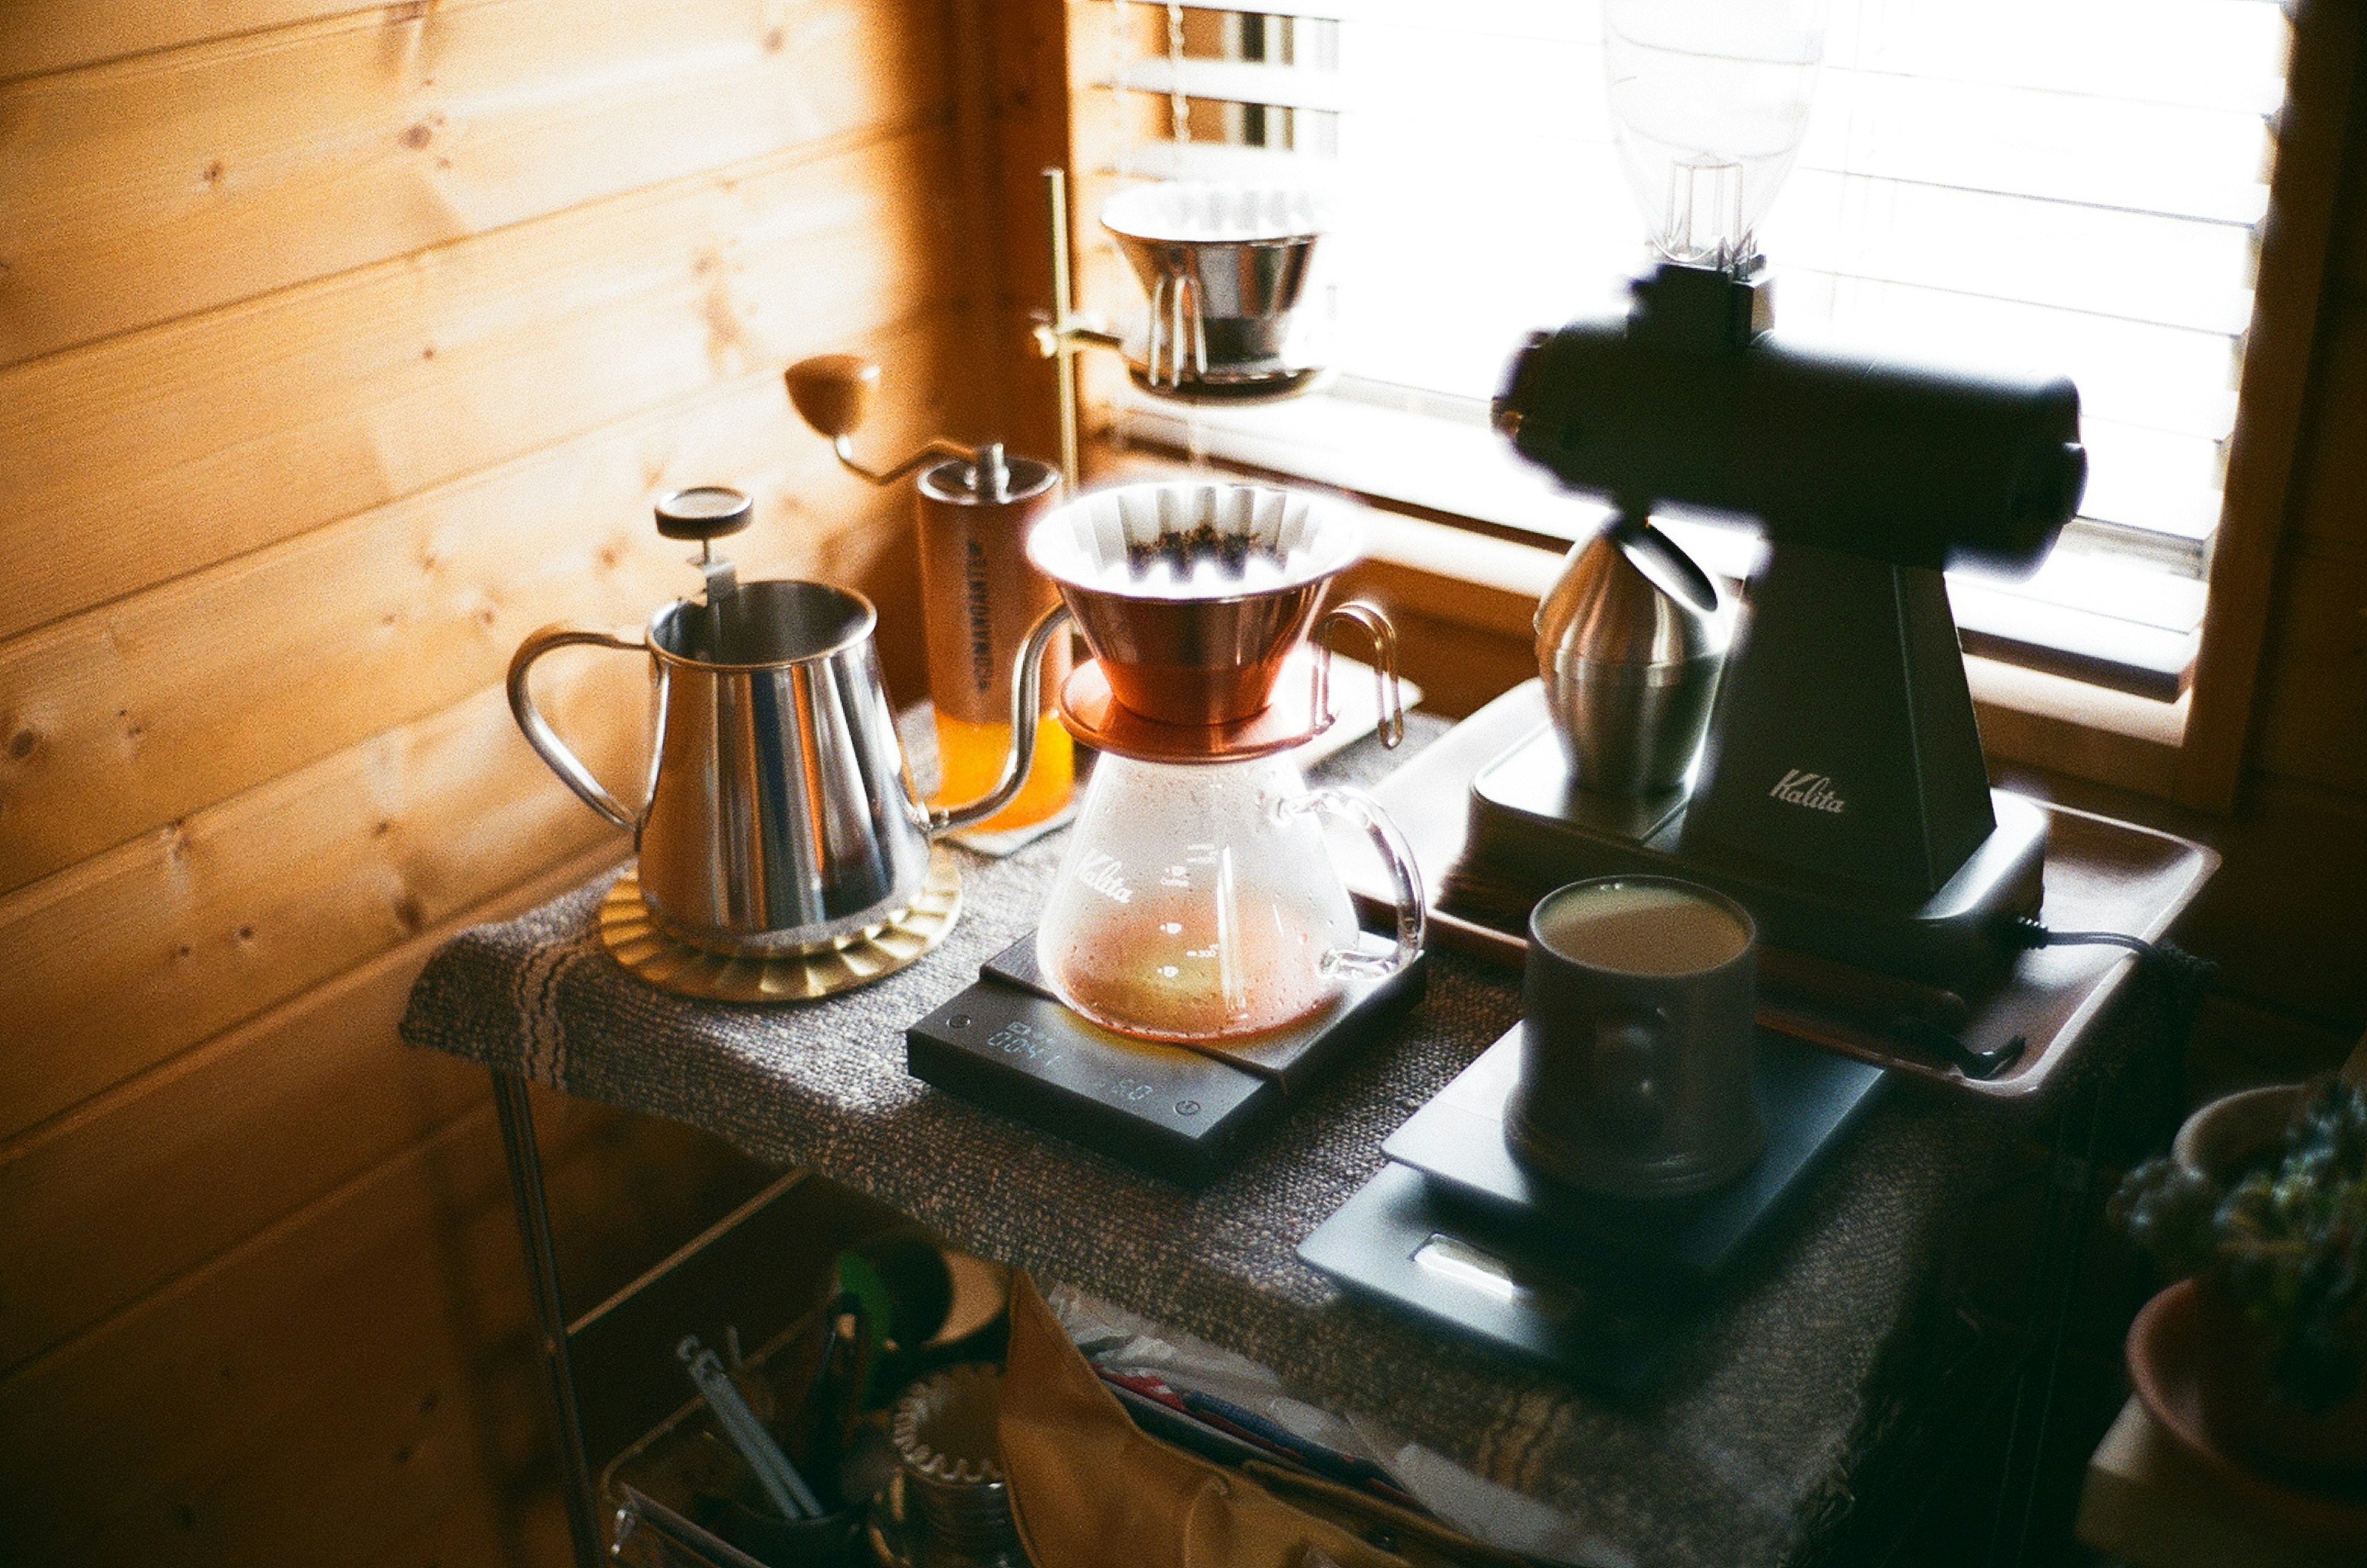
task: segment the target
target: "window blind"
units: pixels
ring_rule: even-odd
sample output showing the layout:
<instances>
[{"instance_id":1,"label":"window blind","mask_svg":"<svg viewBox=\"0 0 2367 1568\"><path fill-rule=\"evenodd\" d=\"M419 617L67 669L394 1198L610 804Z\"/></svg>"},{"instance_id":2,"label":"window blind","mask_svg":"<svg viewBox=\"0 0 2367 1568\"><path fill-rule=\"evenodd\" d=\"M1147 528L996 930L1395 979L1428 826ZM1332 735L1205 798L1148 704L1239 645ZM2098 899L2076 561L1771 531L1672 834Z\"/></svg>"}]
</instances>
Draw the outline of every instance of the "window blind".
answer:
<instances>
[{"instance_id":1,"label":"window blind","mask_svg":"<svg viewBox=\"0 0 2367 1568\"><path fill-rule=\"evenodd\" d=\"M1774 277L1779 330L1804 341L2075 378L2092 477L2060 556L2104 553L2168 579L2105 610L2191 647L2220 492L2289 41L2288 23L2271 0L1834 0L1810 126L1792 174L1758 235ZM1271 180L1320 188L1337 216L1317 264L1316 309L1328 312L1341 397L1472 423L1524 334L1582 313L1623 310L1625 281L1647 263L1643 229L1611 139L1598 3L1525 0L1270 0L1257 10L1110 1L1109 53L1093 80L1136 107L1104 172L1120 177ZM1276 410L1231 412L1214 422L1278 456L1310 418ZM2022 592L2096 609L2093 563L2067 558ZM2165 643L2154 661L2183 665Z\"/></svg>"}]
</instances>

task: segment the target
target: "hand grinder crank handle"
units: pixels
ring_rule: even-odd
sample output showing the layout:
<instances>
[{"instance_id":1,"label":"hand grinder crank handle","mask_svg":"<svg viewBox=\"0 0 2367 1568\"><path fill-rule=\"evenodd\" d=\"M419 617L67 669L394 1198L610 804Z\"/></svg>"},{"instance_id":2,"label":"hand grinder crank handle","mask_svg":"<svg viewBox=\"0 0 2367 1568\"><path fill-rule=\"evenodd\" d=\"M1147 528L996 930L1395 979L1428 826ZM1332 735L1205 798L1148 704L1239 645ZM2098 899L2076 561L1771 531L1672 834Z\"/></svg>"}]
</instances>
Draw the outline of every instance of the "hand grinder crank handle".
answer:
<instances>
[{"instance_id":1,"label":"hand grinder crank handle","mask_svg":"<svg viewBox=\"0 0 2367 1568\"><path fill-rule=\"evenodd\" d=\"M991 500L1003 496L1009 481L1001 443L968 447L944 437L932 437L904 461L884 468L868 467L855 456L852 436L867 416L881 378L880 366L857 355L836 354L810 357L788 367L783 376L792 405L810 426L831 441L834 455L843 467L877 486L889 486L925 466L950 458L968 465L968 485L973 493Z\"/></svg>"}]
</instances>

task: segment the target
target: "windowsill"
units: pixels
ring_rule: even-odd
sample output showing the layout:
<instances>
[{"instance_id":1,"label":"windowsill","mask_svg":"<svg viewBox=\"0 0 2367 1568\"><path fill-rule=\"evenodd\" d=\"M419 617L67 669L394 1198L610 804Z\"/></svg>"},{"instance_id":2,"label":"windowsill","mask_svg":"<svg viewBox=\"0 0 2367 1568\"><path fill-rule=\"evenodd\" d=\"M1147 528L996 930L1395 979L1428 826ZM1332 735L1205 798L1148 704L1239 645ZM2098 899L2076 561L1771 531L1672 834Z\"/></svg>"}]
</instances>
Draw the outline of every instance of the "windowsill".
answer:
<instances>
[{"instance_id":1,"label":"windowsill","mask_svg":"<svg viewBox=\"0 0 2367 1568\"><path fill-rule=\"evenodd\" d=\"M1489 428L1435 408L1389 408L1333 395L1251 408L1188 411L1127 389L1112 434L1126 445L1307 479L1349 492L1366 504L1373 558L1409 570L1502 592L1504 604L1477 612L1501 634L1526 636L1529 608L1557 573L1562 544L1596 527L1606 508L1555 489L1548 477L1516 459ZM1949 584L1976 704L2174 751L2182 739L2190 701L2183 691L2200 626L2202 584L2065 547L2029 582L2009 583L1952 573ZM1748 575L1763 547L1753 532L1678 515L1659 521L1708 569L1734 581Z\"/></svg>"}]
</instances>

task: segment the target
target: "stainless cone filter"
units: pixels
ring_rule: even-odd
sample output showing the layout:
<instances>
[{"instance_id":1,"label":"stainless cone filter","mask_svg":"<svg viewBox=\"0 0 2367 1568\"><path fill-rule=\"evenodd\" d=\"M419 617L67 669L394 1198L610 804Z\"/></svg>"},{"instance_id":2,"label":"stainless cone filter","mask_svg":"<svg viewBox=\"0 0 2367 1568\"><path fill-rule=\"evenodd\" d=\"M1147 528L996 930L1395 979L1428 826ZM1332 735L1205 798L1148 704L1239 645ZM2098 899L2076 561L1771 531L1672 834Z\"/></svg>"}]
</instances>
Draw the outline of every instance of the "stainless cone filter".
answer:
<instances>
[{"instance_id":1,"label":"stainless cone filter","mask_svg":"<svg viewBox=\"0 0 2367 1568\"><path fill-rule=\"evenodd\" d=\"M1285 661L1308 633L1330 578L1359 558L1362 528L1345 509L1317 495L1250 483L1180 481L1133 485L1090 493L1048 513L1030 533L1030 561L1057 584L1118 705L1164 724L1204 726L1239 722L1265 710Z\"/></svg>"},{"instance_id":2,"label":"stainless cone filter","mask_svg":"<svg viewBox=\"0 0 2367 1568\"><path fill-rule=\"evenodd\" d=\"M1325 224L1319 203L1308 192L1196 182L1167 182L1126 189L1105 204L1101 221L1122 249L1150 301L1149 323L1141 355L1132 367L1147 389L1194 396L1268 396L1301 389L1318 370L1307 353L1297 314L1315 246Z\"/></svg>"}]
</instances>

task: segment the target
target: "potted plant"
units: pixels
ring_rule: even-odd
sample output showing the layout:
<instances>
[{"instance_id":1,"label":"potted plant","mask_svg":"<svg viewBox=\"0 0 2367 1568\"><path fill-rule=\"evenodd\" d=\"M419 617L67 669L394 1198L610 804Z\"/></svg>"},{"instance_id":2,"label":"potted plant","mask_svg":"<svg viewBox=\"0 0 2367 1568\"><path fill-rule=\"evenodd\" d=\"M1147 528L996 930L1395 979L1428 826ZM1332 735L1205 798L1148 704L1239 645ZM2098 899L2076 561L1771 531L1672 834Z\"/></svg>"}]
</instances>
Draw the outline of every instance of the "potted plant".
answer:
<instances>
[{"instance_id":1,"label":"potted plant","mask_svg":"<svg viewBox=\"0 0 2367 1568\"><path fill-rule=\"evenodd\" d=\"M2299 1089L2282 1129L2266 1137L2201 1136L2191 1123L2180 1146L2191 1158L2157 1157L2132 1170L2108 1207L2108 1215L2174 1278L2191 1279L2203 1348L2197 1390L2214 1438L2267 1467L2357 1478L2367 1473L2367 1092L2330 1077ZM2258 1120L2263 1096L2257 1090L2247 1104L2218 1116L2219 1131Z\"/></svg>"}]
</instances>

